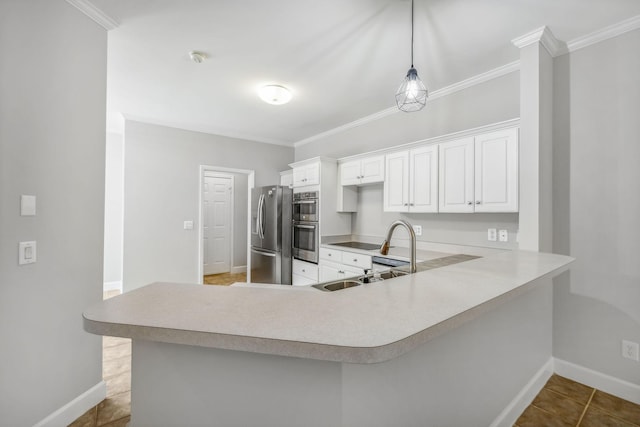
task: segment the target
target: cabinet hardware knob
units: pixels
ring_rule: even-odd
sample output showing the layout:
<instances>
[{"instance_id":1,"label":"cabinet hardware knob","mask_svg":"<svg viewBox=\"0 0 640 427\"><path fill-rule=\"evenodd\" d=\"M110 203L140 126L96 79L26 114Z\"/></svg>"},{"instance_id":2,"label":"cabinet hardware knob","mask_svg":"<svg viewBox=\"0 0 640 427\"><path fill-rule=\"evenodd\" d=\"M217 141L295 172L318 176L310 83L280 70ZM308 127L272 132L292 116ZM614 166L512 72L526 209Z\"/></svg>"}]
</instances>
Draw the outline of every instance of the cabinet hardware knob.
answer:
<instances>
[{"instance_id":1,"label":"cabinet hardware knob","mask_svg":"<svg viewBox=\"0 0 640 427\"><path fill-rule=\"evenodd\" d=\"M304 269L302 269L302 272L306 272L306 270Z\"/></svg>"},{"instance_id":2,"label":"cabinet hardware knob","mask_svg":"<svg viewBox=\"0 0 640 427\"><path fill-rule=\"evenodd\" d=\"M352 260L354 261L352 262L357 262L357 258Z\"/></svg>"},{"instance_id":3,"label":"cabinet hardware knob","mask_svg":"<svg viewBox=\"0 0 640 427\"><path fill-rule=\"evenodd\" d=\"M408 206L407 202L406 204L405 202L403 206Z\"/></svg>"},{"instance_id":4,"label":"cabinet hardware knob","mask_svg":"<svg viewBox=\"0 0 640 427\"><path fill-rule=\"evenodd\" d=\"M345 274L345 272L340 270L337 272L340 274Z\"/></svg>"},{"instance_id":5,"label":"cabinet hardware knob","mask_svg":"<svg viewBox=\"0 0 640 427\"><path fill-rule=\"evenodd\" d=\"M468 203L468 205L472 205L473 204L470 200Z\"/></svg>"},{"instance_id":6,"label":"cabinet hardware knob","mask_svg":"<svg viewBox=\"0 0 640 427\"><path fill-rule=\"evenodd\" d=\"M410 206L414 206L414 203L410 203Z\"/></svg>"},{"instance_id":7,"label":"cabinet hardware knob","mask_svg":"<svg viewBox=\"0 0 640 427\"><path fill-rule=\"evenodd\" d=\"M481 204L481 201L476 201L476 203L477 205Z\"/></svg>"}]
</instances>

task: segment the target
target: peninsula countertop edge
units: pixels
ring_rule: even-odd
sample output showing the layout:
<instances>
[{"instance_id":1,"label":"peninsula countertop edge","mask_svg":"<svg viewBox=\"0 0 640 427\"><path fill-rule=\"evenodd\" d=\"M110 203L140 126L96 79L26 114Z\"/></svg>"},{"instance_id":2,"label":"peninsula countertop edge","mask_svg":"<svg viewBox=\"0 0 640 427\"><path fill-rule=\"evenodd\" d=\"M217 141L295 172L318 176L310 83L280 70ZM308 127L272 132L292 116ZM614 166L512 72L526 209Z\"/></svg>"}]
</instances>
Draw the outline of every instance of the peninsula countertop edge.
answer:
<instances>
[{"instance_id":1,"label":"peninsula countertop edge","mask_svg":"<svg viewBox=\"0 0 640 427\"><path fill-rule=\"evenodd\" d=\"M178 344L347 363L376 363L391 360L444 333L503 304L534 287L541 278L554 276L569 268L573 258L561 255L516 250L496 253L468 261L389 280L334 292L323 292L314 288L277 285L242 287L212 286L157 282L90 306L83 314L84 329L89 333Z\"/></svg>"}]
</instances>

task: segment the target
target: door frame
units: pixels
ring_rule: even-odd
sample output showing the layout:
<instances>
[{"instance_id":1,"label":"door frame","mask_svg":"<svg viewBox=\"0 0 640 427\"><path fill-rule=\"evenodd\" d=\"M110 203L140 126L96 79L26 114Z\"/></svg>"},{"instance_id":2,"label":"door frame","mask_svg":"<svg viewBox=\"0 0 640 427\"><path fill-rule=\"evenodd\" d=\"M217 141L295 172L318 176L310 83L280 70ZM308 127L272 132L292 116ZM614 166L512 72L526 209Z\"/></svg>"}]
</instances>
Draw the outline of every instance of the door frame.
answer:
<instances>
[{"instance_id":1,"label":"door frame","mask_svg":"<svg viewBox=\"0 0 640 427\"><path fill-rule=\"evenodd\" d=\"M199 217L197 246L198 244L197 269L198 275L196 279L196 283L203 284L203 256L204 252L203 239L203 220L204 216L203 201L203 188L205 172L217 172L223 174L243 174L247 175L248 187L248 207L251 208L251 190L254 186L255 176L255 170L240 169L209 165L199 165L198 206ZM247 214L247 225L248 229L247 238L247 265L250 262L251 237L250 232L250 224L251 219L249 214ZM233 215L235 208L233 201L234 197L232 193L232 213L231 224L232 222L231 256L230 263L233 264L234 235L233 230ZM247 282L250 280L250 268L247 266Z\"/></svg>"}]
</instances>

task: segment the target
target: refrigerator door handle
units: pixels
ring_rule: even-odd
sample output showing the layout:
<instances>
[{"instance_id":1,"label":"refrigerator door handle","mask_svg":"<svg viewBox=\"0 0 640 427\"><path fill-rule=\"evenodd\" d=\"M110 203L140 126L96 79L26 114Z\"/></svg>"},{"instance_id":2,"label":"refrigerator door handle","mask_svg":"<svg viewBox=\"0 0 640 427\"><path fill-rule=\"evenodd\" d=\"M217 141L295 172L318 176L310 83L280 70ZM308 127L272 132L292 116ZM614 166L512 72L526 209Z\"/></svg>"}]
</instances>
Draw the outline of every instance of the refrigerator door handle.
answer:
<instances>
[{"instance_id":1,"label":"refrigerator door handle","mask_svg":"<svg viewBox=\"0 0 640 427\"><path fill-rule=\"evenodd\" d=\"M271 257L276 257L276 254L271 252L266 252L253 248L252 247L251 252L260 254L261 255Z\"/></svg>"},{"instance_id":2,"label":"refrigerator door handle","mask_svg":"<svg viewBox=\"0 0 640 427\"><path fill-rule=\"evenodd\" d=\"M264 238L262 227L262 206L264 199L264 195L262 194L261 193L258 202L257 210L256 223L256 229L259 237L262 239Z\"/></svg>"},{"instance_id":3,"label":"refrigerator door handle","mask_svg":"<svg viewBox=\"0 0 640 427\"><path fill-rule=\"evenodd\" d=\"M266 214L265 209L265 198L264 193L261 197L261 209L260 222L261 238L264 239L265 237L265 218Z\"/></svg>"}]
</instances>

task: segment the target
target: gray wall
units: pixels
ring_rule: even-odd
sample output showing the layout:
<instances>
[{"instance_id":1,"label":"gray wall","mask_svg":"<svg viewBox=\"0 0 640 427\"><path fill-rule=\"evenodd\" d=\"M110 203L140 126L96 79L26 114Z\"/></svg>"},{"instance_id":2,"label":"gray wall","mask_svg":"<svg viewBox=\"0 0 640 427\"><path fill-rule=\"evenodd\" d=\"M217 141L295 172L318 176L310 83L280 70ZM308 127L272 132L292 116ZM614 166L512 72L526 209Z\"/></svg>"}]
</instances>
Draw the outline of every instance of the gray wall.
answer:
<instances>
[{"instance_id":1,"label":"gray wall","mask_svg":"<svg viewBox=\"0 0 640 427\"><path fill-rule=\"evenodd\" d=\"M107 133L106 140L105 183L105 228L104 257L104 283L122 282L123 208L124 184L124 147L123 134Z\"/></svg>"},{"instance_id":2,"label":"gray wall","mask_svg":"<svg viewBox=\"0 0 640 427\"><path fill-rule=\"evenodd\" d=\"M519 74L515 72L429 102L423 111L415 113L396 113L373 122L296 147L295 154L297 160L318 156L338 158L395 146L507 120L519 117ZM423 225L423 234L418 240L503 248L517 248L515 234L518 229L518 214L404 214L383 212L383 185L360 187L358 197L358 214L352 214L352 234L382 238L389 224L395 219L404 218L414 225ZM487 242L487 228L508 229L510 237L509 243ZM403 238L404 232L400 231L396 235Z\"/></svg>"},{"instance_id":3,"label":"gray wall","mask_svg":"<svg viewBox=\"0 0 640 427\"><path fill-rule=\"evenodd\" d=\"M199 182L199 166L204 165L251 170L255 170L255 182L257 186L279 183L279 171L286 169L293 160L293 148L272 145L130 121L125 122L125 190L123 283L125 292L156 281L166 281L192 283L198 280L198 266L201 261L198 256ZM184 220L194 220L194 230L183 230Z\"/></svg>"},{"instance_id":4,"label":"gray wall","mask_svg":"<svg viewBox=\"0 0 640 427\"><path fill-rule=\"evenodd\" d=\"M366 124L296 147L295 154L296 161L322 155L337 158L353 155L465 130L519 117L519 73L515 72L446 96L429 101L424 109L419 112L411 113L398 112Z\"/></svg>"},{"instance_id":5,"label":"gray wall","mask_svg":"<svg viewBox=\"0 0 640 427\"><path fill-rule=\"evenodd\" d=\"M97 384L101 381L101 338L82 331L82 311L102 299L106 78L107 32L66 2L43 0L0 1L0 341L3 345L0 360L0 425L25 426L35 424ZM37 264L17 266L18 241L37 240ZM37 195L37 216L19 217L20 194Z\"/></svg>"},{"instance_id":6,"label":"gray wall","mask_svg":"<svg viewBox=\"0 0 640 427\"><path fill-rule=\"evenodd\" d=\"M621 358L621 339L640 342L640 220L640 169L637 164L640 159L640 85L637 80L640 75L640 31L637 30L555 59L555 87L554 180L556 191L554 195L554 251L569 254L578 259L556 285L554 297L554 356L640 385L640 370L637 362Z\"/></svg>"}]
</instances>

